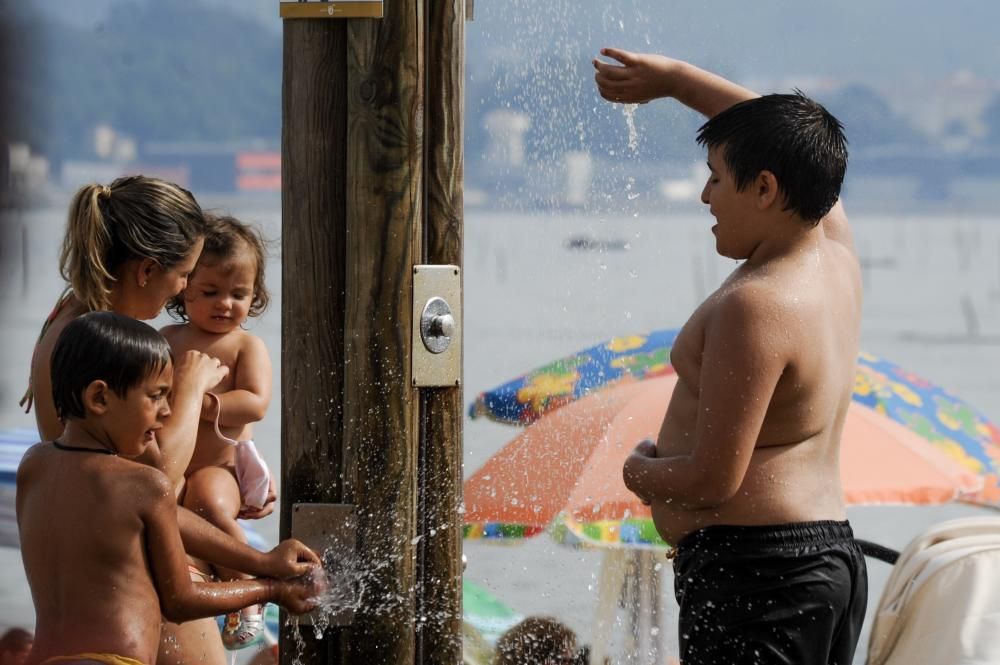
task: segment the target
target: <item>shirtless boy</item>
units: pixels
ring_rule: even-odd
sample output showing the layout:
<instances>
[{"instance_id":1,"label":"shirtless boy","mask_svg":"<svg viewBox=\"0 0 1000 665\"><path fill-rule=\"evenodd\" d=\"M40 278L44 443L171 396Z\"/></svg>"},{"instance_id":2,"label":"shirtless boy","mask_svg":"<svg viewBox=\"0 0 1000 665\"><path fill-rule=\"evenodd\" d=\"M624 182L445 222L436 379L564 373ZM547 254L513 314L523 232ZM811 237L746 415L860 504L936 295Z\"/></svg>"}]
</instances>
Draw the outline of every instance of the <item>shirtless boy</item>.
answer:
<instances>
[{"instance_id":1,"label":"shirtless boy","mask_svg":"<svg viewBox=\"0 0 1000 665\"><path fill-rule=\"evenodd\" d=\"M73 662L130 665L155 662L160 635L161 614L174 622L223 614L252 604L273 601L298 614L312 609L322 584L321 572L289 580L256 580L221 583L192 583L177 525L177 507L171 483L162 472L134 461L152 442L170 412L167 400L172 378L171 351L164 338L146 324L112 312L93 312L74 319L61 333L52 357L51 372L54 403L66 429L57 440L38 444L27 452L18 471L16 505L22 556L36 612L36 635L29 663Z\"/></svg>"},{"instance_id":2,"label":"shirtless boy","mask_svg":"<svg viewBox=\"0 0 1000 665\"><path fill-rule=\"evenodd\" d=\"M601 53L621 64L594 61L598 90L610 102L639 103L670 96L710 118L698 133L698 141L707 147L710 176L701 196L717 223L711 227L718 253L743 262L693 314L678 335L670 358L679 378L656 442L640 442L622 470L627 487L652 506L653 520L663 539L676 544L675 591L680 607L680 649L684 665L747 663L851 664L864 616L868 584L863 556L853 541L842 498L839 464L840 438L853 388L862 302L860 271L847 219L838 197L847 162L846 142L839 121L803 94L760 96L682 61L606 48Z\"/></svg>"}]
</instances>

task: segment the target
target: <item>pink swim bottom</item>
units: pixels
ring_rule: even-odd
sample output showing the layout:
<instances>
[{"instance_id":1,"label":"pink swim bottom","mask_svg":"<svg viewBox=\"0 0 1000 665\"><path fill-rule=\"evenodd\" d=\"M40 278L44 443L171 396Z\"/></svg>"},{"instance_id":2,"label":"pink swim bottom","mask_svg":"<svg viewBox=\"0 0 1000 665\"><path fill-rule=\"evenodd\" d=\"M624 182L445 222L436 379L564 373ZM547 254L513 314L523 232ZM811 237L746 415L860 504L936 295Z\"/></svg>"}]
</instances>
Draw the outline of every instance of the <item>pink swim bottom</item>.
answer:
<instances>
[{"instance_id":1,"label":"pink swim bottom","mask_svg":"<svg viewBox=\"0 0 1000 665\"><path fill-rule=\"evenodd\" d=\"M244 508L252 508L259 509L264 507L269 493L270 477L269 469L257 450L252 440L235 442L235 470L237 482L240 490L241 500Z\"/></svg>"}]
</instances>

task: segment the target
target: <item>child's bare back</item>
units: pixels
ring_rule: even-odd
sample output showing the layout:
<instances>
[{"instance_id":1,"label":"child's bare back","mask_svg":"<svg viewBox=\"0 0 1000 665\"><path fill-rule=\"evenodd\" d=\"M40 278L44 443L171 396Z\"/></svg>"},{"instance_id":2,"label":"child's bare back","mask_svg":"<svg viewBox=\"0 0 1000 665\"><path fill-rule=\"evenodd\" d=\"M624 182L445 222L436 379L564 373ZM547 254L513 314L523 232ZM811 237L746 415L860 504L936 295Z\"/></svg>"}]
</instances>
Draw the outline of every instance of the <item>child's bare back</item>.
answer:
<instances>
[{"instance_id":1,"label":"child's bare back","mask_svg":"<svg viewBox=\"0 0 1000 665\"><path fill-rule=\"evenodd\" d=\"M57 440L35 445L22 460L17 477L16 508L23 560L36 611L36 637L29 663L42 663L67 657L85 660L155 662L162 616L173 622L213 616L274 600L298 612L310 609L320 588L308 580L256 580L196 585L191 579L177 523L177 507L171 482L161 471L134 461L153 445L171 411L168 401L173 375L172 353L165 339L146 324L112 312L91 312L71 321L60 334L52 356L52 392L55 409L66 428Z\"/></svg>"},{"instance_id":2,"label":"child's bare back","mask_svg":"<svg viewBox=\"0 0 1000 665\"><path fill-rule=\"evenodd\" d=\"M95 451L58 450L53 443L39 443L26 454L18 473L17 509L21 531L22 554L36 612L37 631L32 663L68 653L109 652L124 654L150 664L154 660L159 639L160 601L149 572L151 564L145 542L165 539L166 515L177 511L167 476L150 467ZM166 597L163 612L175 616Z\"/></svg>"}]
</instances>

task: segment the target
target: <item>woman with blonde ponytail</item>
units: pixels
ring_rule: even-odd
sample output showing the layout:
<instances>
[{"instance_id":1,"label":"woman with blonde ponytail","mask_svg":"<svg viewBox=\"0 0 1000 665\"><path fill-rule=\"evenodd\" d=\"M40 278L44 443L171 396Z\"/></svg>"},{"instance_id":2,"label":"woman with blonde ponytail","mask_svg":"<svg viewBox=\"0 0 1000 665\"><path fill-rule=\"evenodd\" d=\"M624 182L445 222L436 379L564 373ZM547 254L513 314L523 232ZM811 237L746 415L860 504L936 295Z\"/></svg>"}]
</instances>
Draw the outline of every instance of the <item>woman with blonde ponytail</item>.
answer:
<instances>
[{"instance_id":1,"label":"woman with blonde ponytail","mask_svg":"<svg viewBox=\"0 0 1000 665\"><path fill-rule=\"evenodd\" d=\"M72 199L60 257L60 271L68 286L44 326L35 349L29 391L23 403L30 409L34 401L36 421L42 438L50 441L62 434L63 424L57 417L50 393L49 358L56 339L66 324L87 311L111 310L141 320L156 318L170 298L182 291L202 249L204 230L203 212L191 193L171 183L143 176L117 178L110 186L93 184L82 187ZM180 358L175 371L173 409L175 415L159 440L159 458L151 461L176 484L182 479L192 452L203 394L226 373L214 360L202 355Z\"/></svg>"},{"instance_id":2,"label":"woman with blonde ponytail","mask_svg":"<svg viewBox=\"0 0 1000 665\"><path fill-rule=\"evenodd\" d=\"M90 184L81 188L72 199L60 257L60 271L68 285L43 327L34 350L29 388L22 402L30 410L34 404L37 427L43 441L53 441L63 433L63 424L56 413L51 388L50 369L52 352L59 335L69 322L88 311L109 310L138 319L154 319L169 301L183 290L200 254L204 240L205 222L201 208L190 192L164 180L137 175L119 178L109 185ZM219 360L195 350L175 359L169 417L141 461L161 470L180 492L195 444L205 396L229 371ZM314 553L297 541L288 541L269 553L261 553L234 539L184 508L178 508L178 522L185 547L189 555L260 577L287 577L304 574L310 563L319 562ZM208 632L215 621L210 619L165 629L163 633L179 662L185 662L185 654L213 654L206 663L225 663L220 638ZM248 517L263 517L273 512L273 491L267 506Z\"/></svg>"}]
</instances>

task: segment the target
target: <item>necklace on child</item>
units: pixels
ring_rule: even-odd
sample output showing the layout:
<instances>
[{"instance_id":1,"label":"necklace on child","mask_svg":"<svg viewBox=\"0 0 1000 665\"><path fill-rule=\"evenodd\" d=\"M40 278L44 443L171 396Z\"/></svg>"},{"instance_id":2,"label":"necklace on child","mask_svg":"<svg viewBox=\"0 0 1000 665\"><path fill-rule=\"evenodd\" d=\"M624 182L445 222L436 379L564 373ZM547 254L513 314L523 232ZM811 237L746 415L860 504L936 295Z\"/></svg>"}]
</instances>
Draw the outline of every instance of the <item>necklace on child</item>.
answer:
<instances>
[{"instance_id":1,"label":"necklace on child","mask_svg":"<svg viewBox=\"0 0 1000 665\"><path fill-rule=\"evenodd\" d=\"M53 445L58 449L73 452L87 452L111 455L117 455L117 452L109 449L101 448L94 448L68 445L59 443L58 441L52 441Z\"/></svg>"}]
</instances>

